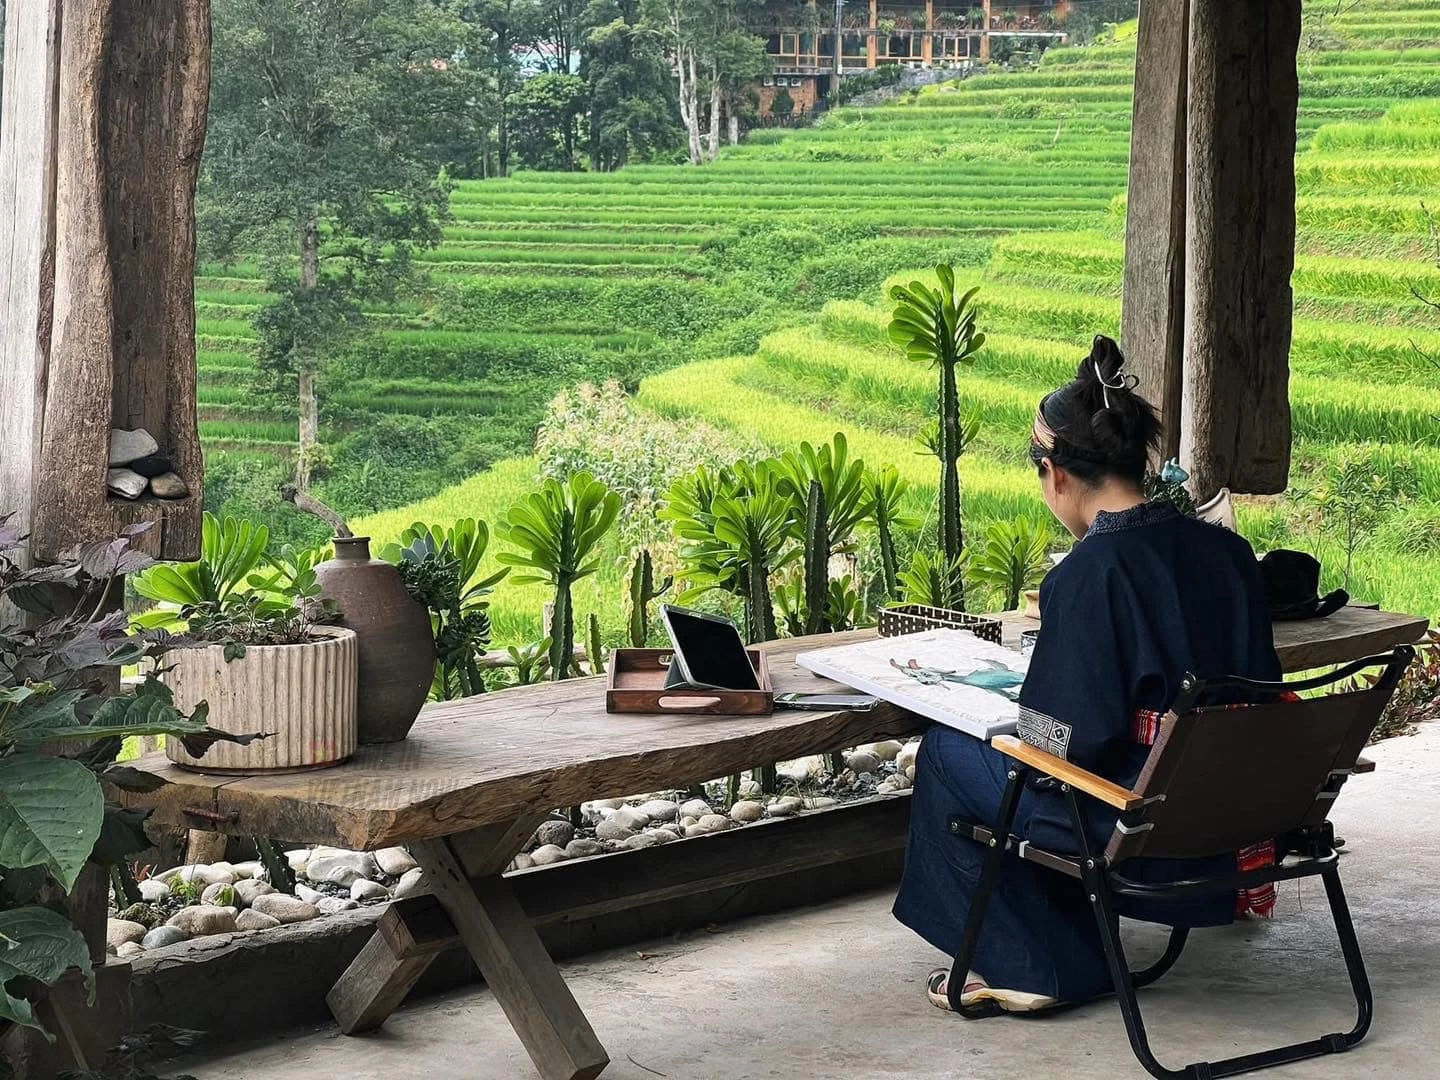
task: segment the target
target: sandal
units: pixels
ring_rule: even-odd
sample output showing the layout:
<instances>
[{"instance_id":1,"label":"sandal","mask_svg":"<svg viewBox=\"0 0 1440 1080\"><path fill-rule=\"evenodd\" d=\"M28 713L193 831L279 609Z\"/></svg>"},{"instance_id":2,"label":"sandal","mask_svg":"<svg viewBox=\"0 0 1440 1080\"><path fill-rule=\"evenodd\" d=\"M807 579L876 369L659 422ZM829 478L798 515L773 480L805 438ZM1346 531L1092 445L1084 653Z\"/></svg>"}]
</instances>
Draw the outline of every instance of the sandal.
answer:
<instances>
[{"instance_id":1,"label":"sandal","mask_svg":"<svg viewBox=\"0 0 1440 1080\"><path fill-rule=\"evenodd\" d=\"M1052 1007L1058 1004L1057 999L1043 995L991 987L978 975L972 971L968 975L961 997L961 1005L966 1007L988 1001L993 1002L1006 1012L1019 1013L1033 1012ZM931 1004L946 1011L951 1009L948 992L949 969L935 969L927 979L927 997Z\"/></svg>"}]
</instances>

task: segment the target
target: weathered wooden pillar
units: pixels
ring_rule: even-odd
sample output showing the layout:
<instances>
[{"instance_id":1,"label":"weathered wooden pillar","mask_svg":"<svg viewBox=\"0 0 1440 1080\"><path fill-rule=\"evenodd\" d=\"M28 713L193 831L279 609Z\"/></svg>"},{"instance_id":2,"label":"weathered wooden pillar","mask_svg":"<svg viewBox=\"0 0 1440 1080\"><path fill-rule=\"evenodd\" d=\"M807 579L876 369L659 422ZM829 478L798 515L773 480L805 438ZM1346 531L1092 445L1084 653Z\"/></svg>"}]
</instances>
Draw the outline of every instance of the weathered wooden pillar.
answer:
<instances>
[{"instance_id":1,"label":"weathered wooden pillar","mask_svg":"<svg viewBox=\"0 0 1440 1080\"><path fill-rule=\"evenodd\" d=\"M877 66L878 46L877 36L878 32L878 0L869 0L869 32L866 37L867 45L867 68L873 69Z\"/></svg>"},{"instance_id":2,"label":"weathered wooden pillar","mask_svg":"<svg viewBox=\"0 0 1440 1080\"><path fill-rule=\"evenodd\" d=\"M922 61L928 66L933 60L933 49L934 43L933 34L935 27L935 19L934 0L926 0L925 11L926 18L925 31L922 41Z\"/></svg>"},{"instance_id":3,"label":"weathered wooden pillar","mask_svg":"<svg viewBox=\"0 0 1440 1080\"><path fill-rule=\"evenodd\" d=\"M1183 383L1181 457L1191 472L1193 493L1202 500L1226 485L1236 492L1272 493L1287 486L1291 446L1288 373L1292 326L1292 275L1296 225L1294 161L1298 102L1297 56L1301 25L1301 0L1236 4L1215 0L1191 0L1189 55L1188 201L1186 244L1185 370Z\"/></svg>"},{"instance_id":4,"label":"weathered wooden pillar","mask_svg":"<svg viewBox=\"0 0 1440 1080\"><path fill-rule=\"evenodd\" d=\"M6 6L3 112L0 116L0 443L7 452L0 452L0 514L11 513L26 532L33 516L32 454L11 452L15 444L38 445L50 344L51 308L54 285L55 115L59 51L59 0L9 0Z\"/></svg>"},{"instance_id":5,"label":"weathered wooden pillar","mask_svg":"<svg viewBox=\"0 0 1440 1080\"><path fill-rule=\"evenodd\" d=\"M210 30L208 0L10 0L3 126L7 143L0 157L0 219L8 226L0 247L0 421L0 512L19 508L35 560L48 561L79 542L112 538L131 522L155 522L139 544L155 555L178 559L198 556L203 465L197 432L193 285L195 253L194 195L207 116ZM125 500L106 489L111 427L148 430L190 490L187 498Z\"/></svg>"},{"instance_id":6,"label":"weathered wooden pillar","mask_svg":"<svg viewBox=\"0 0 1440 1080\"><path fill-rule=\"evenodd\" d=\"M1144 0L1141 6L1135 80L1125 242L1125 261L1121 340L1129 368L1140 380L1140 390L1161 413L1164 430L1162 461L1179 454L1184 340L1185 278L1188 24L1190 0Z\"/></svg>"},{"instance_id":7,"label":"weathered wooden pillar","mask_svg":"<svg viewBox=\"0 0 1440 1080\"><path fill-rule=\"evenodd\" d=\"M991 56L991 48L990 31L992 19L991 8L991 0L983 0L983 14L984 24L980 40L980 61L988 63Z\"/></svg>"}]
</instances>

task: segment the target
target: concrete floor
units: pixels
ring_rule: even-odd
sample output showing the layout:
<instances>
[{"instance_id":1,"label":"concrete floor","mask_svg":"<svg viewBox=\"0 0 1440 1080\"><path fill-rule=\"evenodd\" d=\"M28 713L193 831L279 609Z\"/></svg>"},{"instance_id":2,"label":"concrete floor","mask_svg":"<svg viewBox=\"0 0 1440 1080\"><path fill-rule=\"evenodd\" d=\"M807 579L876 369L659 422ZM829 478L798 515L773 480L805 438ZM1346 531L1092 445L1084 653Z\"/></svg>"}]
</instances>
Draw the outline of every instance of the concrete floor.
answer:
<instances>
[{"instance_id":1,"label":"concrete floor","mask_svg":"<svg viewBox=\"0 0 1440 1080\"><path fill-rule=\"evenodd\" d=\"M769 1078L843 1080L1141 1077L1113 1001L1044 1020L997 1019L972 1024L931 1008L924 999L923 978L944 959L889 917L890 895L868 894L819 908L717 927L716 931L605 954L563 966L567 979L612 1058L605 1080L765 1080ZM1435 1022L1440 953L1440 908L1434 884L1440 877L1440 725L1372 748L1378 772L1352 780L1336 808L1337 831L1349 842L1344 875L1376 997L1376 1020L1368 1040L1352 1053L1270 1071L1274 1079L1440 1076L1440 1029ZM1171 1068L1350 1027L1354 1009L1320 883L1283 884L1276 918L1196 933L1177 968L1141 997L1157 1054ZM400 1080L533 1080L535 1073L494 999L482 988L419 1003L396 1014L381 1032L364 1038L342 1038L333 1028L297 1033L184 1067L202 1080L312 1080L319 1076ZM1162 940L1151 927L1130 927L1133 967L1155 954Z\"/></svg>"}]
</instances>

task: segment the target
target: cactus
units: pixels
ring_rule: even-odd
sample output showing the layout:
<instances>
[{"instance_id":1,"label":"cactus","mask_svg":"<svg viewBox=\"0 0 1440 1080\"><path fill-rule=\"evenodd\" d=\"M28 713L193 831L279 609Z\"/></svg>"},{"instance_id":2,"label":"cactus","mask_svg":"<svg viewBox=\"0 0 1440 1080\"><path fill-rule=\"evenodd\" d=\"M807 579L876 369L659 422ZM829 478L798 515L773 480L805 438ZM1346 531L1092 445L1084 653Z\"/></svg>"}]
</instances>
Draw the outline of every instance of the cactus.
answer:
<instances>
[{"instance_id":1,"label":"cactus","mask_svg":"<svg viewBox=\"0 0 1440 1080\"><path fill-rule=\"evenodd\" d=\"M604 669L604 656L599 619L595 613L591 613L588 619L587 652L591 674L600 674Z\"/></svg>"},{"instance_id":2,"label":"cactus","mask_svg":"<svg viewBox=\"0 0 1440 1080\"><path fill-rule=\"evenodd\" d=\"M649 604L669 590L673 582L673 576L667 576L657 589L655 582L653 561L649 549L644 549L637 556L630 577L629 592L631 605L629 627L630 645L636 648L645 648L648 642L649 624Z\"/></svg>"},{"instance_id":3,"label":"cactus","mask_svg":"<svg viewBox=\"0 0 1440 1080\"><path fill-rule=\"evenodd\" d=\"M939 289L915 280L907 286L896 285L890 295L897 303L889 330L890 339L903 348L908 359L929 363L939 367L939 429L936 449L941 462L939 530L941 553L948 564L961 559L963 547L958 466L964 439L955 369L961 363L974 363L974 356L985 343L985 334L976 332L976 312L971 302L978 289L958 294L952 266L943 263L936 267ZM963 592L957 597L957 607L963 610Z\"/></svg>"},{"instance_id":4,"label":"cactus","mask_svg":"<svg viewBox=\"0 0 1440 1080\"><path fill-rule=\"evenodd\" d=\"M804 561L804 582L806 618L805 629L808 634L823 633L827 628L825 613L828 586L829 526L824 488L819 480L811 480L807 494L803 541Z\"/></svg>"},{"instance_id":5,"label":"cactus","mask_svg":"<svg viewBox=\"0 0 1440 1080\"><path fill-rule=\"evenodd\" d=\"M899 596L899 566L895 545L894 532L896 527L918 528L919 522L908 516L901 516L900 506L909 486L893 465L887 465L866 477L871 497L873 521L876 527L882 567L882 581L886 600L893 600Z\"/></svg>"}]
</instances>

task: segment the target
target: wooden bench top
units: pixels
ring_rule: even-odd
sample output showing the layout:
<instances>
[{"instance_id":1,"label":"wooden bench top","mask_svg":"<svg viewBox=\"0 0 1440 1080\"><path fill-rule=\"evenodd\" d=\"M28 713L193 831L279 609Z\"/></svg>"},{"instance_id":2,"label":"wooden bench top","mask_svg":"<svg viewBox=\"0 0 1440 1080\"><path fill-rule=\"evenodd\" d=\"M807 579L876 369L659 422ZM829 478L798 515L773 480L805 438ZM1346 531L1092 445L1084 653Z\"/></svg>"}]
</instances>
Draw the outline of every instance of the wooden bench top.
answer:
<instances>
[{"instance_id":1,"label":"wooden bench top","mask_svg":"<svg viewBox=\"0 0 1440 1080\"><path fill-rule=\"evenodd\" d=\"M823 713L779 709L772 716L655 715L607 714L601 676L531 686L426 706L406 741L362 747L348 763L322 771L246 776L201 774L179 769L158 752L131 763L170 782L152 794L123 796L128 804L156 807L156 823L367 849L450 835L516 817L535 806L564 806L711 779L777 761L920 732L929 722L885 702L871 712ZM767 645L775 691L823 692L839 685L799 668L791 661L799 651L871 638L873 629L813 639L788 639Z\"/></svg>"},{"instance_id":2,"label":"wooden bench top","mask_svg":"<svg viewBox=\"0 0 1440 1080\"><path fill-rule=\"evenodd\" d=\"M151 794L122 796L129 805L155 806L157 823L368 850L449 835L517 817L535 806L562 806L706 780L778 761L921 731L928 722L884 702L870 713L779 711L768 717L606 714L602 677L520 688L426 706L407 741L364 747L345 765L318 772L245 776L200 774L178 769L158 752L133 763L169 782ZM1421 637L1428 623L1422 618L1356 608L1343 609L1326 619L1276 625L1277 648L1287 672L1360 658ZM767 645L775 691L820 692L837 686L793 665L798 651L868 639L874 629L774 642ZM1012 614L1003 617L1009 641L1037 622Z\"/></svg>"}]
</instances>

